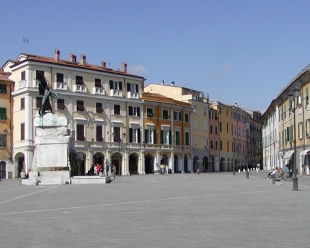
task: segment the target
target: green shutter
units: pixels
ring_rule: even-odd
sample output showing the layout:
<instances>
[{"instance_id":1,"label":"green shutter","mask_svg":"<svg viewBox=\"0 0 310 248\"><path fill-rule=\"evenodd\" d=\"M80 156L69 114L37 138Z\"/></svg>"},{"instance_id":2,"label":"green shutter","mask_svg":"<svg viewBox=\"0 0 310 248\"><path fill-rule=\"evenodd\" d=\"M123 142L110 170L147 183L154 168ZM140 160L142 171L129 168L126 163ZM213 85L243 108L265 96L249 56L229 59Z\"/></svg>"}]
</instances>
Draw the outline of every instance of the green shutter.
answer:
<instances>
[{"instance_id":1,"label":"green shutter","mask_svg":"<svg viewBox=\"0 0 310 248\"><path fill-rule=\"evenodd\" d=\"M172 138L171 131L169 131L169 144L170 146L172 142Z\"/></svg>"},{"instance_id":2,"label":"green shutter","mask_svg":"<svg viewBox=\"0 0 310 248\"><path fill-rule=\"evenodd\" d=\"M156 143L156 130L153 131L153 135L154 141L153 139L155 145Z\"/></svg>"}]
</instances>

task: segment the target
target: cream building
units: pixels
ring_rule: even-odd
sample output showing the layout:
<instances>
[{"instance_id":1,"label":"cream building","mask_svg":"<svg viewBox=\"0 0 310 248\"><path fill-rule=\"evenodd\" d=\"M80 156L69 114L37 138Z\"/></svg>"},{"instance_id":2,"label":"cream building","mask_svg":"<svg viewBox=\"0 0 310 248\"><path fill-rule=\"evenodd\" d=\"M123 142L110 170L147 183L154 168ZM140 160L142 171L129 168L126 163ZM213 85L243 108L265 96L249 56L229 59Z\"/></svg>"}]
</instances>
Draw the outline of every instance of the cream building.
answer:
<instances>
[{"instance_id":1,"label":"cream building","mask_svg":"<svg viewBox=\"0 0 310 248\"><path fill-rule=\"evenodd\" d=\"M12 113L14 130L13 135L13 154L14 166L13 177L17 177L22 169L26 170L32 168L34 145L34 139L36 131L33 125L33 120L42 104L42 97L39 93L38 88L37 74L43 75L48 81L52 91L58 95L57 99L53 99L51 103L54 113L60 116L65 116L68 120L70 130L75 140L75 151L82 156L80 174L86 173L90 168L92 164L114 164L117 168L117 174L128 175L133 171L144 174L144 161L140 145L143 135L142 129L143 125L143 105L140 99L145 78L127 73L127 63L122 63L122 70L115 70L106 67L106 62L96 65L87 64L86 55L81 55L79 62L74 54L70 54L67 60L61 58L59 50L55 50L54 57L47 57L29 54L21 54L15 61L9 60L3 65L3 71L11 73L10 79L16 83L12 93L14 104Z\"/></svg>"},{"instance_id":2,"label":"cream building","mask_svg":"<svg viewBox=\"0 0 310 248\"><path fill-rule=\"evenodd\" d=\"M176 100L184 102L189 103L193 109L193 112L191 116L191 135L192 163L191 167L193 172L195 172L199 169L201 171L207 171L209 163L209 100L207 96L202 92L194 90L184 87L176 86L173 81L170 85L165 85L163 81L161 84L150 84L146 86L144 91L150 93L157 93Z\"/></svg>"}]
</instances>

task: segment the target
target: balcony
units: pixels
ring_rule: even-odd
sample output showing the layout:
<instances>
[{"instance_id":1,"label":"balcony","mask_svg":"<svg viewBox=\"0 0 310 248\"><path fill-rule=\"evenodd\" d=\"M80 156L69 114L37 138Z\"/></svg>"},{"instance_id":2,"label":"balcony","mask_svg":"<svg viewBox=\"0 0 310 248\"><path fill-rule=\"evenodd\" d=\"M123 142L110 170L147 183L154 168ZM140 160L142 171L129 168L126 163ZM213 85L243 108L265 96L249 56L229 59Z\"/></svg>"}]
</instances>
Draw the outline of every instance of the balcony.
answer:
<instances>
[{"instance_id":1,"label":"balcony","mask_svg":"<svg viewBox=\"0 0 310 248\"><path fill-rule=\"evenodd\" d=\"M99 87L93 87L93 94L107 95L106 94L106 93L104 89L105 88Z\"/></svg>"},{"instance_id":2,"label":"balcony","mask_svg":"<svg viewBox=\"0 0 310 248\"><path fill-rule=\"evenodd\" d=\"M38 87L40 82L39 80L35 79L33 79L33 83L32 86L34 87Z\"/></svg>"},{"instance_id":3,"label":"balcony","mask_svg":"<svg viewBox=\"0 0 310 248\"><path fill-rule=\"evenodd\" d=\"M122 97L123 95L122 91L120 90L116 90L112 89L110 92L111 96L113 96Z\"/></svg>"},{"instance_id":4,"label":"balcony","mask_svg":"<svg viewBox=\"0 0 310 248\"><path fill-rule=\"evenodd\" d=\"M19 88L25 88L26 86L26 80L23 80L19 81Z\"/></svg>"},{"instance_id":5,"label":"balcony","mask_svg":"<svg viewBox=\"0 0 310 248\"><path fill-rule=\"evenodd\" d=\"M87 89L85 85L74 85L73 87L73 91L76 92L87 93Z\"/></svg>"},{"instance_id":6,"label":"balcony","mask_svg":"<svg viewBox=\"0 0 310 248\"><path fill-rule=\"evenodd\" d=\"M127 92L127 98L131 98L138 99L139 97L139 93L137 92Z\"/></svg>"},{"instance_id":7,"label":"balcony","mask_svg":"<svg viewBox=\"0 0 310 248\"><path fill-rule=\"evenodd\" d=\"M62 90L66 91L67 89L67 84L63 82L55 82L54 85L54 89L61 90Z\"/></svg>"}]
</instances>

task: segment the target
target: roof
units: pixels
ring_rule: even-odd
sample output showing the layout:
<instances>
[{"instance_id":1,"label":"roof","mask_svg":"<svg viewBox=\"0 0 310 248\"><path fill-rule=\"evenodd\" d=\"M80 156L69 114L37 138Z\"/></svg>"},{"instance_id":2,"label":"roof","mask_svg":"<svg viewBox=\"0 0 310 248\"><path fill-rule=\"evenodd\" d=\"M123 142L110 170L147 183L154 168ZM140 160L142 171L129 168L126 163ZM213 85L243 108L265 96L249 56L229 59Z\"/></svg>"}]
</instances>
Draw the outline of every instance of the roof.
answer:
<instances>
[{"instance_id":1,"label":"roof","mask_svg":"<svg viewBox=\"0 0 310 248\"><path fill-rule=\"evenodd\" d=\"M10 73L5 73L7 72L0 71L0 81L14 82L12 80L8 79L8 75L9 77Z\"/></svg>"},{"instance_id":2,"label":"roof","mask_svg":"<svg viewBox=\"0 0 310 248\"><path fill-rule=\"evenodd\" d=\"M157 93L153 93L143 92L142 95L141 99L143 100L150 101L165 103L177 105L191 108L191 104L189 103L184 102L176 100L173 99Z\"/></svg>"}]
</instances>

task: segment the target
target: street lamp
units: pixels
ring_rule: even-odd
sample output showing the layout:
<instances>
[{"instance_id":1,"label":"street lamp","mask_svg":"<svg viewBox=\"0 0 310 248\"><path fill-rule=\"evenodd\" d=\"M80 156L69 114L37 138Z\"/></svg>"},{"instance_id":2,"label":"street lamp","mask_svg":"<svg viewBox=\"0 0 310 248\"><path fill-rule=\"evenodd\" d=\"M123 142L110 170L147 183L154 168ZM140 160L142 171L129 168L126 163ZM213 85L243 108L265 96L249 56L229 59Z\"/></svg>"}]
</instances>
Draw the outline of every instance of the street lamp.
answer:
<instances>
[{"instance_id":1,"label":"street lamp","mask_svg":"<svg viewBox=\"0 0 310 248\"><path fill-rule=\"evenodd\" d=\"M249 132L250 124L248 123L246 123L245 128L246 132L247 146L246 162L246 179L249 179L249 175L248 164L248 157L249 153L248 142L249 137L248 132Z\"/></svg>"},{"instance_id":2,"label":"street lamp","mask_svg":"<svg viewBox=\"0 0 310 248\"><path fill-rule=\"evenodd\" d=\"M235 177L235 138L236 134L237 133L233 132L233 174Z\"/></svg>"},{"instance_id":3,"label":"street lamp","mask_svg":"<svg viewBox=\"0 0 310 248\"><path fill-rule=\"evenodd\" d=\"M117 141L119 146L118 160L119 168L119 176L121 176L121 163L120 148L120 144L122 140L119 133L115 134L116 133L112 133L112 134L114 138L114 142ZM122 134L123 140L126 136L126 133L125 132Z\"/></svg>"},{"instance_id":4,"label":"street lamp","mask_svg":"<svg viewBox=\"0 0 310 248\"><path fill-rule=\"evenodd\" d=\"M298 191L298 180L296 172L297 159L296 152L296 122L295 113L297 106L296 101L297 103L296 97L298 100L298 98L301 94L300 90L300 86L296 85L295 86L292 91L288 94L288 98L290 102L290 103L294 102L293 114L294 122L294 160L292 168L293 172L293 191Z\"/></svg>"}]
</instances>

